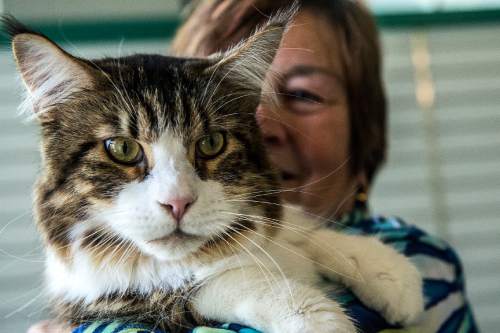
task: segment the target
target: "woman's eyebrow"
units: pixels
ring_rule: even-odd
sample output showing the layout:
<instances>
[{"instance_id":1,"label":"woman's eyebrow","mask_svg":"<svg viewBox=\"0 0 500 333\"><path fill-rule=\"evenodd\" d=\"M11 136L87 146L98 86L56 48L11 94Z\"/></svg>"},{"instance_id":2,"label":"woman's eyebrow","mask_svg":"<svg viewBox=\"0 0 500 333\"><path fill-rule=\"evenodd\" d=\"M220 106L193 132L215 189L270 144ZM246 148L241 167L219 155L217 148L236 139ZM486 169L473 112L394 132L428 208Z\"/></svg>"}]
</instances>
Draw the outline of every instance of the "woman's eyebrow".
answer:
<instances>
[{"instance_id":1,"label":"woman's eyebrow","mask_svg":"<svg viewBox=\"0 0 500 333\"><path fill-rule=\"evenodd\" d=\"M340 83L344 82L343 81L340 76L336 73L332 71L322 67L307 65L298 65L289 70L283 77L286 81L297 76L308 76L318 74L326 75L336 80Z\"/></svg>"}]
</instances>

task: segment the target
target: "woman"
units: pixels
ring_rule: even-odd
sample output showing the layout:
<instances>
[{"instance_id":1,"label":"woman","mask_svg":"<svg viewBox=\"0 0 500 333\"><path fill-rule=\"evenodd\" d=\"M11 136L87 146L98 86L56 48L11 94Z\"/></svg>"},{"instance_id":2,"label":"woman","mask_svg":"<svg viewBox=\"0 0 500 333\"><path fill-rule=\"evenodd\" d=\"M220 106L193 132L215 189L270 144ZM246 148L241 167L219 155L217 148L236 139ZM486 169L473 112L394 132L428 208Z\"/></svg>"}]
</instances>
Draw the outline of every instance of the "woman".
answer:
<instances>
[{"instance_id":1,"label":"woman","mask_svg":"<svg viewBox=\"0 0 500 333\"><path fill-rule=\"evenodd\" d=\"M301 2L301 9L284 37L271 69L282 78L277 88L280 99L279 107L258 106L257 115L271 160L281 172L285 191L282 195L287 202L301 205L306 210L329 220L336 219L332 227L355 233L376 234L384 241L411 257L425 278L426 313L411 331L418 332L476 332L477 328L465 295L463 275L460 263L454 251L443 242L405 224L398 219L370 216L367 207L368 191L376 173L386 156L386 103L381 77L380 52L376 27L368 11L359 3L347 0L310 0ZM265 0L213 1L200 2L177 35L173 43L173 51L183 55L202 56L226 49L249 34L275 10L290 1ZM347 292L341 299L351 316L357 321L362 332L377 332L387 329L404 329L389 325L380 315L366 307ZM224 326L231 331L249 332L236 325ZM55 328L46 323L45 329L37 328L32 332L48 332ZM209 332L209 328L197 328L196 333Z\"/></svg>"},{"instance_id":2,"label":"woman","mask_svg":"<svg viewBox=\"0 0 500 333\"><path fill-rule=\"evenodd\" d=\"M271 159L282 173L284 187L291 190L284 193L285 200L300 205L310 212L341 221L333 226L351 232L379 235L383 241L394 246L410 257L420 270L425 279L426 312L413 329L417 332L477 332L470 306L466 300L463 274L460 262L453 249L443 242L403 223L398 219L369 216L367 206L367 194L374 177L386 156L386 104L382 81L380 50L375 23L368 11L360 2L349 0L302 0L300 11L286 35L270 69L284 78L278 88L282 103L279 108L270 109L261 104L257 113ZM173 48L177 53L201 56L225 49L250 33L260 21L290 1L260 0L227 1L205 1L195 9L174 40ZM377 332L391 327L377 314L352 298L345 304L363 332Z\"/></svg>"}]
</instances>

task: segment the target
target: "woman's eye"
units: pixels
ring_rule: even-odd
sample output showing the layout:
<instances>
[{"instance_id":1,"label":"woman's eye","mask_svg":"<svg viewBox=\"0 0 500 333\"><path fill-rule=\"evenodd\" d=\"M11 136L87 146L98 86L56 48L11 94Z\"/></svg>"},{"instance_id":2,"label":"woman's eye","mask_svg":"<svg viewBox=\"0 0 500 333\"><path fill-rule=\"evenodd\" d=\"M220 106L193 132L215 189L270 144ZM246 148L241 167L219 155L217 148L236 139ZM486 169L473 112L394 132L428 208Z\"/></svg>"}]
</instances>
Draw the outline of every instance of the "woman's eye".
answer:
<instances>
[{"instance_id":1,"label":"woman's eye","mask_svg":"<svg viewBox=\"0 0 500 333\"><path fill-rule=\"evenodd\" d=\"M284 94L287 100L292 101L306 102L311 103L318 104L323 102L323 98L315 94L305 90L293 90Z\"/></svg>"},{"instance_id":2,"label":"woman's eye","mask_svg":"<svg viewBox=\"0 0 500 333\"><path fill-rule=\"evenodd\" d=\"M200 139L196 144L196 148L198 155L205 159L210 159L214 158L220 154L225 149L226 143L225 135L221 132L214 132Z\"/></svg>"},{"instance_id":3,"label":"woman's eye","mask_svg":"<svg viewBox=\"0 0 500 333\"><path fill-rule=\"evenodd\" d=\"M108 154L112 160L118 163L128 165L134 165L140 163L143 159L144 154L141 145L135 141L135 140L123 137L114 137L116 138L111 138L104 141L105 148Z\"/></svg>"}]
</instances>

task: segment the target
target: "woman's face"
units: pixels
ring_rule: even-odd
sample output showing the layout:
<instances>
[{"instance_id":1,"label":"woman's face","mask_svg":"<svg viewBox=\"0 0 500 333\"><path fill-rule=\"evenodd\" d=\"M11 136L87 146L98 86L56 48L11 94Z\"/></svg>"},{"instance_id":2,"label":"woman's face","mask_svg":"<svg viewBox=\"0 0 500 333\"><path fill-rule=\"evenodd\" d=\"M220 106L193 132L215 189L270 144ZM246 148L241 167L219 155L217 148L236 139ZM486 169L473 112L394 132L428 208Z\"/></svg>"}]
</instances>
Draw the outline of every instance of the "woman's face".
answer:
<instances>
[{"instance_id":1,"label":"woman's face","mask_svg":"<svg viewBox=\"0 0 500 333\"><path fill-rule=\"evenodd\" d=\"M335 29L319 15L303 10L295 18L291 27L284 37L271 68L272 72L279 73L280 83L277 88L282 102L278 108L270 108L260 104L257 115L271 160L281 172L283 180L282 184L286 190L283 194L284 199L288 202L300 205L310 212L324 216L338 216L351 209L357 182L351 174L349 167L349 143L350 135L349 108L343 83L343 75L339 49L340 45Z\"/></svg>"}]
</instances>

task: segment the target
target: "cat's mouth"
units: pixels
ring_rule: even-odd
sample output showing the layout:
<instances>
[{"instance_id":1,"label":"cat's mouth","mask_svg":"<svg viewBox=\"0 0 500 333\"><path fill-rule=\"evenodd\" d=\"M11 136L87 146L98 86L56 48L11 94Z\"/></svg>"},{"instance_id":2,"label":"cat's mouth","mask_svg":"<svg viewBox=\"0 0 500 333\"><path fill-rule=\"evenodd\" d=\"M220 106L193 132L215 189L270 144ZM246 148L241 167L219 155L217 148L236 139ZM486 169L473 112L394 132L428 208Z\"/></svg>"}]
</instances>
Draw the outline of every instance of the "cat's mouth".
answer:
<instances>
[{"instance_id":1,"label":"cat's mouth","mask_svg":"<svg viewBox=\"0 0 500 333\"><path fill-rule=\"evenodd\" d=\"M147 243L152 243L150 244L159 243L178 243L187 241L192 240L200 239L200 236L195 235L191 234L185 232L180 229L176 229L175 231L161 237L147 241Z\"/></svg>"}]
</instances>

